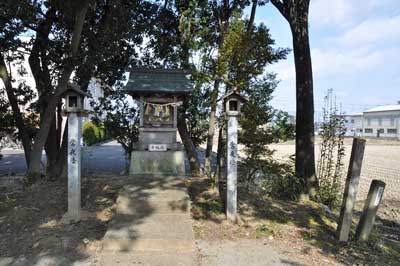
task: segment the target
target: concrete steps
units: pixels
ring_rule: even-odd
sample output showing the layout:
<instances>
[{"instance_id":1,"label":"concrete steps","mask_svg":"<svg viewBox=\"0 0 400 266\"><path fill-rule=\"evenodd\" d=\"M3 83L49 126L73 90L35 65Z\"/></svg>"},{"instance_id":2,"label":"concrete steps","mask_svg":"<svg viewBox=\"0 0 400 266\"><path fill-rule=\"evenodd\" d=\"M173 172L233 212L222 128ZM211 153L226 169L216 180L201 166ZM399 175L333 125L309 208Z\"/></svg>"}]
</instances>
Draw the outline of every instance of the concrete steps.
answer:
<instances>
[{"instance_id":1,"label":"concrete steps","mask_svg":"<svg viewBox=\"0 0 400 266\"><path fill-rule=\"evenodd\" d=\"M116 253L110 252L103 252L102 255L103 258L98 265L101 266L107 266L120 265L126 266L131 265L138 266L136 265L145 266L196 266L197 262L193 258L192 254L188 253L180 253L179 255L173 252L143 252L137 251L135 252L120 252Z\"/></svg>"},{"instance_id":2,"label":"concrete steps","mask_svg":"<svg viewBox=\"0 0 400 266\"><path fill-rule=\"evenodd\" d=\"M101 257L101 265L158 265L162 266L177 265L196 265L196 249L190 213L190 202L182 179L169 177L165 179L135 179L120 192L117 201L117 214L109 224L108 229L103 239ZM121 260L120 264L110 263L116 260Z\"/></svg>"}]
</instances>

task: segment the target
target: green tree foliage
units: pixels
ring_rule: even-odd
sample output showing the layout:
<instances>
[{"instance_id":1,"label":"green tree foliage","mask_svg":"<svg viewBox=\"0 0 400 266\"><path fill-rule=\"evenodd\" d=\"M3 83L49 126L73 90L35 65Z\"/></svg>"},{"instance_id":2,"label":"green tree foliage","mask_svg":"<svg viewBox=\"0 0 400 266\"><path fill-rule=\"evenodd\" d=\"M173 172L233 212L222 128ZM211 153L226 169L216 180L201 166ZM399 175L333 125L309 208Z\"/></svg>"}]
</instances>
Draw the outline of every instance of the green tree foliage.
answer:
<instances>
[{"instance_id":1,"label":"green tree foliage","mask_svg":"<svg viewBox=\"0 0 400 266\"><path fill-rule=\"evenodd\" d=\"M33 139L27 137L24 145L29 172L33 176L40 171L40 155L44 146L48 159L48 167L55 169L54 175L60 175L61 163L65 161L66 154L62 144L61 124L55 121L61 120L61 110L60 98L72 71L76 71L75 78L85 91L91 77L97 77L110 86L118 80L137 55L135 51L137 45L141 43L143 36L142 32L148 29L148 22L154 12L153 7L157 5L151 1L110 0L96 1L87 0L81 1L44 1L6 0L0 2L0 22L3 30L0 35L1 60L6 64L17 59L6 57L7 52L16 53L24 48L25 52L30 54L29 62L35 81L39 99L35 105L35 112L40 114L41 125L40 129ZM8 98L16 99L11 83L7 83ZM22 34L32 36L31 42L25 44L18 38ZM18 128L19 132L24 132L24 119L19 119ZM13 113L17 121L19 109L17 104L13 104ZM4 74L0 77L5 81L8 75Z\"/></svg>"},{"instance_id":2,"label":"green tree foliage","mask_svg":"<svg viewBox=\"0 0 400 266\"><path fill-rule=\"evenodd\" d=\"M294 139L295 137L295 127L293 119L288 113L284 111L279 110L275 112L275 116L273 121L274 129L274 136L276 137L276 141L278 142L282 141L283 142Z\"/></svg>"},{"instance_id":3,"label":"green tree foliage","mask_svg":"<svg viewBox=\"0 0 400 266\"><path fill-rule=\"evenodd\" d=\"M107 135L104 126L101 124L96 124L90 121L88 121L83 124L82 131L82 136L85 144L89 146L99 143L107 139Z\"/></svg>"},{"instance_id":4,"label":"green tree foliage","mask_svg":"<svg viewBox=\"0 0 400 266\"><path fill-rule=\"evenodd\" d=\"M12 110L24 148L28 167L27 183L32 183L40 174L42 151L45 147L48 158L48 165L55 165L59 158L58 154L61 149L60 143L61 139L60 135L61 129L60 123L56 124L56 113L60 114L60 97L66 89L67 83L77 63L80 38L85 19L86 13L89 7L93 7L93 1L86 0L82 1L29 1L19 0L15 1L3 0L0 9L1 27L5 29L0 36L1 40L0 45L0 72ZM10 77L6 65L22 58L21 53L29 53L29 64L35 80L38 100L35 104L36 111L40 116L40 126L32 139L29 135L22 113L19 109L17 97ZM23 34L32 36L30 42L26 43L21 41L20 36ZM18 56L10 57L9 54Z\"/></svg>"},{"instance_id":5,"label":"green tree foliage","mask_svg":"<svg viewBox=\"0 0 400 266\"><path fill-rule=\"evenodd\" d=\"M323 123L322 121L320 132L322 139L320 147L320 154L317 167L317 174L319 186L318 188L317 199L322 203L332 208L337 207L340 202L341 181L343 174L343 161L345 153L344 142L344 138L346 130L345 125L345 119L343 114L339 109L333 94L333 90L329 89L324 99L325 102L323 110Z\"/></svg>"},{"instance_id":6,"label":"green tree foliage","mask_svg":"<svg viewBox=\"0 0 400 266\"><path fill-rule=\"evenodd\" d=\"M103 124L105 132L118 141L124 149L126 158L126 171L128 171L132 153L135 144L138 140L139 130L139 116L138 107L132 103L127 96L122 92L121 88L122 84L118 82L115 87L104 87L104 97L100 98L98 102L93 102L91 103L94 109L92 121L98 125Z\"/></svg>"},{"instance_id":7,"label":"green tree foliage","mask_svg":"<svg viewBox=\"0 0 400 266\"><path fill-rule=\"evenodd\" d=\"M277 142L288 137L287 128L291 128L287 119L282 119L287 116L280 111L274 110L270 104L272 98L272 94L278 82L275 79L275 75L270 74L265 76L261 79L250 83L248 87L244 91L248 97L249 101L243 108L243 116L240 121L239 143L243 144L245 156L239 163L240 179L246 183L247 188L255 187L274 197L295 200L300 194L302 186L301 180L295 177L291 163L285 162L278 162L273 157L274 150L271 150L267 145Z\"/></svg>"}]
</instances>

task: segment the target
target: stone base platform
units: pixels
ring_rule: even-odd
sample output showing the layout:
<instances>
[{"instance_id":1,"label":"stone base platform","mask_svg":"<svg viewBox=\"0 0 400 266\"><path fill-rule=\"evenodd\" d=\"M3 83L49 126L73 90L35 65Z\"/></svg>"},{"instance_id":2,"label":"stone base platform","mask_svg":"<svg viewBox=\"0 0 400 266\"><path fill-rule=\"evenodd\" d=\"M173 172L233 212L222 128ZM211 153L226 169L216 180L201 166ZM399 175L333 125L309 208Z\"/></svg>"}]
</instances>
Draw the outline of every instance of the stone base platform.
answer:
<instances>
[{"instance_id":1,"label":"stone base platform","mask_svg":"<svg viewBox=\"0 0 400 266\"><path fill-rule=\"evenodd\" d=\"M184 151L133 151L132 154L129 175L141 175L145 174L158 175L174 175L181 176L185 175L184 155Z\"/></svg>"}]
</instances>

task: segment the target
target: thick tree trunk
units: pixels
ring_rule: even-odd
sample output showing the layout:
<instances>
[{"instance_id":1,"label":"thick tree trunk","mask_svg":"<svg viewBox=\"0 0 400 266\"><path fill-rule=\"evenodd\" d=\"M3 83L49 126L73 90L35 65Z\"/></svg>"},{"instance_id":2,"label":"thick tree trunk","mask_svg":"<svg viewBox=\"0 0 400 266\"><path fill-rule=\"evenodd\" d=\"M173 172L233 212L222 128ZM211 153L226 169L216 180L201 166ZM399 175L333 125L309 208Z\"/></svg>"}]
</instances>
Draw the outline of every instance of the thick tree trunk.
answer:
<instances>
[{"instance_id":1,"label":"thick tree trunk","mask_svg":"<svg viewBox=\"0 0 400 266\"><path fill-rule=\"evenodd\" d=\"M218 143L217 156L217 160L216 171L214 177L215 184L221 200L223 203L224 209L226 209L226 176L226 141L226 137L227 139L225 125L223 124L224 125L220 125L219 130Z\"/></svg>"},{"instance_id":2,"label":"thick tree trunk","mask_svg":"<svg viewBox=\"0 0 400 266\"><path fill-rule=\"evenodd\" d=\"M317 182L315 174L315 162L314 139L314 109L313 86L312 66L307 23L301 31L302 33L293 35L293 42L296 76L296 152L295 167L296 175L304 179L306 186L306 192L312 199L315 195L317 186Z\"/></svg>"},{"instance_id":3,"label":"thick tree trunk","mask_svg":"<svg viewBox=\"0 0 400 266\"><path fill-rule=\"evenodd\" d=\"M304 190L305 196L314 198L318 185L315 174L314 128L314 110L313 87L313 80L311 56L309 41L308 24L308 17L310 0L300 0L296 1L286 0L271 0L272 4L276 7L289 23L292 33L295 64L296 76L296 152L295 167L296 175L303 179L305 187Z\"/></svg>"},{"instance_id":4,"label":"thick tree trunk","mask_svg":"<svg viewBox=\"0 0 400 266\"><path fill-rule=\"evenodd\" d=\"M57 171L57 162L60 150L60 143L58 140L58 136L56 123L56 119L54 116L46 141L45 145L46 159L46 174L47 178L52 179L54 179L58 176L51 174Z\"/></svg>"},{"instance_id":5,"label":"thick tree trunk","mask_svg":"<svg viewBox=\"0 0 400 266\"><path fill-rule=\"evenodd\" d=\"M196 148L192 141L189 133L187 127L186 120L182 111L179 111L179 114L177 124L178 130L183 143L185 148L186 153L188 158L191 174L193 176L201 176L201 168Z\"/></svg>"},{"instance_id":6,"label":"thick tree trunk","mask_svg":"<svg viewBox=\"0 0 400 266\"><path fill-rule=\"evenodd\" d=\"M25 125L21 112L19 108L17 98L14 93L11 82L9 73L6 67L6 63L4 57L0 52L0 78L2 79L5 86L7 96L11 106L16 122L16 123L22 143L24 150L26 163L29 168L30 162L29 157L30 159L31 148L32 142L28 130Z\"/></svg>"},{"instance_id":7,"label":"thick tree trunk","mask_svg":"<svg viewBox=\"0 0 400 266\"><path fill-rule=\"evenodd\" d=\"M206 147L205 156L205 167L204 167L207 174L211 176L212 168L211 170L212 155L213 141L215 132L216 114L217 106L217 102L219 87L219 80L215 80L214 83L214 87L211 96L211 109L209 119L208 131Z\"/></svg>"},{"instance_id":8,"label":"thick tree trunk","mask_svg":"<svg viewBox=\"0 0 400 266\"><path fill-rule=\"evenodd\" d=\"M53 162L52 167L49 167L48 170L47 174L48 178L53 179L66 179L67 175L67 157L68 141L67 143L68 137L68 127L66 127L63 134L62 139L61 147L59 149L56 155L55 161Z\"/></svg>"},{"instance_id":9,"label":"thick tree trunk","mask_svg":"<svg viewBox=\"0 0 400 266\"><path fill-rule=\"evenodd\" d=\"M75 23L72 35L70 54L61 76L58 82L58 85L53 95L52 94L42 120L39 131L35 137L30 159L30 165L28 169L27 179L26 181L28 184L34 182L40 175L40 170L41 154L47 138L55 113L58 103L59 105L60 98L66 89L70 77L76 63L75 62L80 40L80 38L89 2L85 1L80 9L77 10Z\"/></svg>"}]
</instances>

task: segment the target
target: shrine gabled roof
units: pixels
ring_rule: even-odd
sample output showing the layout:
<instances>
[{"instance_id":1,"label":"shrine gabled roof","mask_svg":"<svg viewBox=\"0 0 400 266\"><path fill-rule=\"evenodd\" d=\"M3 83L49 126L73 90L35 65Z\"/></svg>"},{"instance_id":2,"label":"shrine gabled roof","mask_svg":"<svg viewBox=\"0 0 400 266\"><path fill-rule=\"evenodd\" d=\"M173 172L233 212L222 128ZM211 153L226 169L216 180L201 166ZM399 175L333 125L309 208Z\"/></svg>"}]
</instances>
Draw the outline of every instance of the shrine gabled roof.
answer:
<instances>
[{"instance_id":1,"label":"shrine gabled roof","mask_svg":"<svg viewBox=\"0 0 400 266\"><path fill-rule=\"evenodd\" d=\"M191 92L193 88L193 84L190 78L190 74L186 71L179 69L141 69L131 69L128 82L125 87L124 91L130 94L137 94L135 95L143 94L162 93L179 95L180 94L187 94Z\"/></svg>"}]
</instances>

